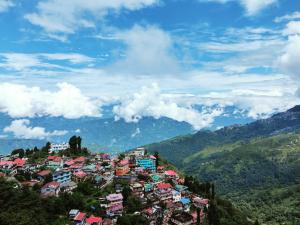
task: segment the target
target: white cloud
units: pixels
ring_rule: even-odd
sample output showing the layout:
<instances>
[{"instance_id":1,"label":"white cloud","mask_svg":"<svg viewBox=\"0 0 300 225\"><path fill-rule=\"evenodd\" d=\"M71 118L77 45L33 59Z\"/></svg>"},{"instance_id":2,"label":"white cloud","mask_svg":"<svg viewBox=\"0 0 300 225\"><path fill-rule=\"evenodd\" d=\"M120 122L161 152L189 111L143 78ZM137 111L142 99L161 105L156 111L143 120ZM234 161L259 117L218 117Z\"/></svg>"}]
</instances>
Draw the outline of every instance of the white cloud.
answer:
<instances>
[{"instance_id":1,"label":"white cloud","mask_svg":"<svg viewBox=\"0 0 300 225\"><path fill-rule=\"evenodd\" d=\"M278 63L279 68L291 76L291 77L297 84L299 88L298 93L300 89L300 35L294 35L289 37L288 43L285 49L285 50L284 54L279 57L277 61Z\"/></svg>"},{"instance_id":2,"label":"white cloud","mask_svg":"<svg viewBox=\"0 0 300 225\"><path fill-rule=\"evenodd\" d=\"M52 132L48 132L42 127L30 127L30 121L26 119L21 119L17 120L14 120L9 126L5 127L3 131L6 133L13 133L16 138L33 139L45 139L54 136L62 136L68 133L66 130L62 131L56 130Z\"/></svg>"},{"instance_id":3,"label":"white cloud","mask_svg":"<svg viewBox=\"0 0 300 225\"><path fill-rule=\"evenodd\" d=\"M274 22L279 23L292 20L300 19L300 12L296 11L296 12L291 13L293 14L288 14L280 17L276 17L274 20Z\"/></svg>"},{"instance_id":4,"label":"white cloud","mask_svg":"<svg viewBox=\"0 0 300 225\"><path fill-rule=\"evenodd\" d=\"M161 29L157 27L153 26L144 27L136 25L131 29L126 31L120 32L117 35L120 39L124 41L128 48L125 51L125 59L117 61L116 63L112 65L112 69L124 72L139 74L149 74L153 75L157 74L175 72L178 68L178 64L175 58L172 53L172 47L173 43L170 35Z\"/></svg>"},{"instance_id":5,"label":"white cloud","mask_svg":"<svg viewBox=\"0 0 300 225\"><path fill-rule=\"evenodd\" d=\"M242 7L244 7L248 16L253 16L255 15L265 8L278 2L276 1L278 0L198 0L201 2L212 2L223 3L234 2L234 1L239 3Z\"/></svg>"},{"instance_id":6,"label":"white cloud","mask_svg":"<svg viewBox=\"0 0 300 225\"><path fill-rule=\"evenodd\" d=\"M300 34L300 21L290 21L287 25L285 29L283 30L283 34L286 35L293 35Z\"/></svg>"},{"instance_id":7,"label":"white cloud","mask_svg":"<svg viewBox=\"0 0 300 225\"><path fill-rule=\"evenodd\" d=\"M6 12L7 10L15 5L13 2L14 1L8 0L1 0L0 3L0 13L2 12Z\"/></svg>"},{"instance_id":8,"label":"white cloud","mask_svg":"<svg viewBox=\"0 0 300 225\"><path fill-rule=\"evenodd\" d=\"M0 53L0 67L4 68L7 70L11 70L22 71L27 70L31 68L36 68L40 67L47 68L64 68L56 64L49 62L52 61L64 61L68 62L72 64L91 63L94 59L88 56L82 54L72 53L37 53L33 54L17 53Z\"/></svg>"},{"instance_id":9,"label":"white cloud","mask_svg":"<svg viewBox=\"0 0 300 225\"><path fill-rule=\"evenodd\" d=\"M72 34L77 30L81 28L92 28L96 26L95 22L94 22L88 18L94 17L99 20L103 19L107 14L109 12L114 12L118 13L122 10L138 10L142 8L156 4L160 1L158 0L112 0L106 1L84 0L74 0L70 1L58 0L47 0L45 1L40 1L37 6L37 12L25 15L26 19L33 24L42 27L47 33L54 34Z\"/></svg>"},{"instance_id":10,"label":"white cloud","mask_svg":"<svg viewBox=\"0 0 300 225\"><path fill-rule=\"evenodd\" d=\"M12 117L30 117L46 115L53 116L63 116L67 118L78 118L82 116L99 116L100 114L99 103L83 95L79 89L72 85L67 83L59 83L57 86L58 90L53 92L36 87L27 87L27 86L9 83L0 84L0 112L6 113Z\"/></svg>"},{"instance_id":11,"label":"white cloud","mask_svg":"<svg viewBox=\"0 0 300 225\"><path fill-rule=\"evenodd\" d=\"M155 118L166 117L173 119L180 122L184 121L192 125L195 129L199 129L210 126L214 119L222 113L222 109L218 108L213 110L204 110L200 112L195 109L191 107L185 107L179 105L170 98L163 95L157 85L153 84L152 86L148 87L142 87L141 90L128 98L123 100L120 105L115 106L113 110L115 114L117 119L122 118L127 122L137 122L143 117L147 116L151 116Z\"/></svg>"}]
</instances>

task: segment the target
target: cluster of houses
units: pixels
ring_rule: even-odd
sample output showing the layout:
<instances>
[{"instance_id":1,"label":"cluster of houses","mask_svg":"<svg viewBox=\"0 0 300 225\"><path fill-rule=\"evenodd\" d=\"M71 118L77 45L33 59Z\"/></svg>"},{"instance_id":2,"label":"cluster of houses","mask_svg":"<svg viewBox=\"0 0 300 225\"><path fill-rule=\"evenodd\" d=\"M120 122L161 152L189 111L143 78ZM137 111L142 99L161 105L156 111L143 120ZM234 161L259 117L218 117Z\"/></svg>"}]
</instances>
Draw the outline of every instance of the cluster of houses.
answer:
<instances>
[{"instance_id":1,"label":"cluster of houses","mask_svg":"<svg viewBox=\"0 0 300 225\"><path fill-rule=\"evenodd\" d=\"M0 176L5 176L12 177L20 171L25 171L34 174L34 179L20 183L24 185L32 186L37 183L41 183L45 184L41 188L41 197L46 198L50 196L58 196L60 192L67 192L71 193L76 188L78 183L87 179L92 179L97 188L103 188L114 183L113 192L105 196L99 196L97 200L99 204L105 211L106 215L102 217L98 217L93 215L88 216L87 214L76 209L70 209L69 216L70 220L79 225L97 225L116 224L117 218L125 213L124 201L122 193L124 186L124 182L129 185L132 195L139 199L143 207L141 211L135 213L148 219L151 225L160 224L172 224L185 225L196 224L198 220L202 223L206 215L206 210L209 205L209 200L195 194L189 191L188 187L184 186L184 178L179 175L176 171L167 169L162 166L158 166L156 160L155 156L146 154L145 148L137 148L136 150L125 153L122 157L112 157L106 153L102 153L92 154L87 157L68 157L53 155L49 155L47 159L40 165L30 165L26 160L14 156L0 157ZM51 177L51 181L45 182Z\"/></svg>"}]
</instances>

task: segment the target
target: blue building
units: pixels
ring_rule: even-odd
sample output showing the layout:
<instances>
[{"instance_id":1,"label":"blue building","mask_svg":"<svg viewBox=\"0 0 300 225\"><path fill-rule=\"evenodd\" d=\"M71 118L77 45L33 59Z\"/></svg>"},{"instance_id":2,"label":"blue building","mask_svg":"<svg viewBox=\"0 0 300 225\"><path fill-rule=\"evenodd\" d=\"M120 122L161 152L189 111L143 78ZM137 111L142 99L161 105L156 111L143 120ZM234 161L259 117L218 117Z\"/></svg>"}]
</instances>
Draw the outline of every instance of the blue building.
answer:
<instances>
[{"instance_id":1,"label":"blue building","mask_svg":"<svg viewBox=\"0 0 300 225\"><path fill-rule=\"evenodd\" d=\"M155 172L156 170L156 160L153 158L139 158L141 159L136 159L136 164L143 168L143 169L148 170L146 169L153 171L151 172Z\"/></svg>"},{"instance_id":2,"label":"blue building","mask_svg":"<svg viewBox=\"0 0 300 225\"><path fill-rule=\"evenodd\" d=\"M71 175L72 175L70 171L58 171L54 173L53 176L53 181L60 182L58 183L63 183L70 182L71 180Z\"/></svg>"}]
</instances>

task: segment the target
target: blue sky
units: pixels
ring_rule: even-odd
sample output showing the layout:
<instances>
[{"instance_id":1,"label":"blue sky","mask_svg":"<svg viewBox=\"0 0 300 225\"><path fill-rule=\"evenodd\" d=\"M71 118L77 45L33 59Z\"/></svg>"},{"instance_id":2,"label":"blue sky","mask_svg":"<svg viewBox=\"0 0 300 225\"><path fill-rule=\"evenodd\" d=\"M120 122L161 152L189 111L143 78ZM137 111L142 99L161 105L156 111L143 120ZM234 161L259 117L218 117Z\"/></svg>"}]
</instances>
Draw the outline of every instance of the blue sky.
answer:
<instances>
[{"instance_id":1,"label":"blue sky","mask_svg":"<svg viewBox=\"0 0 300 225\"><path fill-rule=\"evenodd\" d=\"M164 116L180 121L186 121L198 129L209 127L216 118L224 113L224 107L233 106L247 117L258 119L299 104L300 38L300 2L292 0L109 0L75 0L71 1L57 0L30 1L22 0L0 0L0 99L0 112L6 113L17 119L26 117L45 116L63 116L67 118L78 118L82 116L101 116L101 108L113 104L113 112L116 118L123 118L129 122L135 122L145 115L157 118ZM202 105L203 111L196 110L195 105Z\"/></svg>"}]
</instances>

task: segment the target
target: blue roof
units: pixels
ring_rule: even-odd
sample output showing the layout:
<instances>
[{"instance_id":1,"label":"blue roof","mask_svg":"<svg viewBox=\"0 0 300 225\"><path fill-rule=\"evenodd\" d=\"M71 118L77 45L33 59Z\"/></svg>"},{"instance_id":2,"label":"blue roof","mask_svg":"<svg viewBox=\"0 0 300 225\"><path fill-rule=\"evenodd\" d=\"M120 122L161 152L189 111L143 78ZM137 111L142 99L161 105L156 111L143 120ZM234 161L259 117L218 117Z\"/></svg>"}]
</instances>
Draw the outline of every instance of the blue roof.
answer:
<instances>
[{"instance_id":1,"label":"blue roof","mask_svg":"<svg viewBox=\"0 0 300 225\"><path fill-rule=\"evenodd\" d=\"M190 203L191 202L189 198L181 198L180 202L184 205L186 205Z\"/></svg>"}]
</instances>

